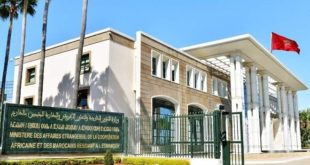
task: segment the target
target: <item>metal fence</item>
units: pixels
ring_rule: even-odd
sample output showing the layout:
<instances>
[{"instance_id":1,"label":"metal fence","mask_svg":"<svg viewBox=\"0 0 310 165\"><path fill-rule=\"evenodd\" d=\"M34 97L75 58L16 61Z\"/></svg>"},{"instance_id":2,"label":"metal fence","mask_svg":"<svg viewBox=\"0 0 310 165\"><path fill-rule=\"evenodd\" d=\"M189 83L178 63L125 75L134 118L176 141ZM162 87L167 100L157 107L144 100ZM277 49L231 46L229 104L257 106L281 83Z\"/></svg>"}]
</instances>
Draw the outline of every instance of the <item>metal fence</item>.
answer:
<instances>
[{"instance_id":1,"label":"metal fence","mask_svg":"<svg viewBox=\"0 0 310 165\"><path fill-rule=\"evenodd\" d=\"M126 154L149 156L180 157L184 157L215 158L220 158L220 141L215 138L220 131L214 131L216 128L214 124L214 113L209 113L207 114L183 115L157 115L153 117L146 117L128 118L126 122L127 128L124 128L128 131L127 144L127 149L125 150Z\"/></svg>"},{"instance_id":2,"label":"metal fence","mask_svg":"<svg viewBox=\"0 0 310 165\"><path fill-rule=\"evenodd\" d=\"M183 115L157 115L152 117L147 116L132 118L127 118L125 121L125 141L125 154L140 156L180 157L185 158L197 158L218 159L222 158L224 164L244 164L242 126L242 113L239 112L223 114L219 111L213 111L215 112L205 114Z\"/></svg>"},{"instance_id":3,"label":"metal fence","mask_svg":"<svg viewBox=\"0 0 310 165\"><path fill-rule=\"evenodd\" d=\"M234 112L222 116L222 123L226 124L225 125L224 131L227 132L227 136L225 140L222 142L223 148L223 164L226 165L243 165L244 163L244 153L243 136L242 117L242 113L240 112Z\"/></svg>"}]
</instances>

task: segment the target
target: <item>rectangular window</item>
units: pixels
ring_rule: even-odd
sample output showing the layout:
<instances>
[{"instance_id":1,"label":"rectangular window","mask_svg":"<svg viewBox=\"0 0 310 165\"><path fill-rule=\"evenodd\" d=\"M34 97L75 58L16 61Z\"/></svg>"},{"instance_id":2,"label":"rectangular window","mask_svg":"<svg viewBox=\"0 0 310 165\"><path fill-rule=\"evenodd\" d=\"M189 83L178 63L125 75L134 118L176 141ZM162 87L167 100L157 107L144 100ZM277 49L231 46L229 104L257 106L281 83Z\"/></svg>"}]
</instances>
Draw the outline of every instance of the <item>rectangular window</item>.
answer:
<instances>
[{"instance_id":1,"label":"rectangular window","mask_svg":"<svg viewBox=\"0 0 310 165\"><path fill-rule=\"evenodd\" d=\"M80 109L89 109L88 105L89 89L89 88L85 89L82 89L78 91L78 96L77 100L78 98L77 103L78 105L76 106Z\"/></svg>"},{"instance_id":2,"label":"rectangular window","mask_svg":"<svg viewBox=\"0 0 310 165\"><path fill-rule=\"evenodd\" d=\"M201 76L201 81L200 85L201 85L200 89L205 92L207 92L207 87L206 83L207 81L206 76L207 75L203 74Z\"/></svg>"},{"instance_id":3,"label":"rectangular window","mask_svg":"<svg viewBox=\"0 0 310 165\"><path fill-rule=\"evenodd\" d=\"M90 61L89 56L90 58L89 54L84 54L83 56L82 54L81 61L80 67L81 67L80 73L82 74L90 72Z\"/></svg>"},{"instance_id":4,"label":"rectangular window","mask_svg":"<svg viewBox=\"0 0 310 165\"><path fill-rule=\"evenodd\" d=\"M193 87L193 79L192 81L193 77L192 75L193 69L189 67L188 67L187 68L187 85L191 87Z\"/></svg>"},{"instance_id":5,"label":"rectangular window","mask_svg":"<svg viewBox=\"0 0 310 165\"><path fill-rule=\"evenodd\" d=\"M227 87L227 83L225 82L223 82L223 84L224 90L223 88L224 93L223 96L224 98L228 98L228 93L227 89L228 91Z\"/></svg>"},{"instance_id":6,"label":"rectangular window","mask_svg":"<svg viewBox=\"0 0 310 165\"><path fill-rule=\"evenodd\" d=\"M220 97L227 98L228 98L228 93L227 82L218 78L213 77L212 79L213 87L213 94Z\"/></svg>"},{"instance_id":7,"label":"rectangular window","mask_svg":"<svg viewBox=\"0 0 310 165\"><path fill-rule=\"evenodd\" d=\"M213 77L212 79L213 91L213 95L219 96L218 95L218 89L217 84L218 86L217 79L218 78Z\"/></svg>"},{"instance_id":8,"label":"rectangular window","mask_svg":"<svg viewBox=\"0 0 310 165\"><path fill-rule=\"evenodd\" d=\"M173 60L172 59L171 72L171 81L176 82L178 82L178 67L179 69L178 62Z\"/></svg>"},{"instance_id":9,"label":"rectangular window","mask_svg":"<svg viewBox=\"0 0 310 165\"><path fill-rule=\"evenodd\" d=\"M199 72L195 71L194 78L194 88L196 88L196 90L199 86Z\"/></svg>"},{"instance_id":10,"label":"rectangular window","mask_svg":"<svg viewBox=\"0 0 310 165\"><path fill-rule=\"evenodd\" d=\"M26 70L26 84L34 84L35 83L36 73L36 68L34 67L32 68L30 68Z\"/></svg>"},{"instance_id":11,"label":"rectangular window","mask_svg":"<svg viewBox=\"0 0 310 165\"><path fill-rule=\"evenodd\" d=\"M152 57L152 75L157 75L157 60L159 60L155 57Z\"/></svg>"},{"instance_id":12,"label":"rectangular window","mask_svg":"<svg viewBox=\"0 0 310 165\"><path fill-rule=\"evenodd\" d=\"M160 62L161 64L160 59L160 53L156 52L157 51L152 51L152 75L160 77L160 71L161 73L160 68L161 70L160 66Z\"/></svg>"},{"instance_id":13,"label":"rectangular window","mask_svg":"<svg viewBox=\"0 0 310 165\"><path fill-rule=\"evenodd\" d=\"M27 105L33 105L33 97L29 97L31 98L25 98L24 100L24 104Z\"/></svg>"},{"instance_id":14,"label":"rectangular window","mask_svg":"<svg viewBox=\"0 0 310 165\"><path fill-rule=\"evenodd\" d=\"M162 58L162 78L167 79L169 79L170 71L169 72L170 67L169 64L170 66L169 61L170 61L169 58L168 58L164 56Z\"/></svg>"},{"instance_id":15,"label":"rectangular window","mask_svg":"<svg viewBox=\"0 0 310 165\"><path fill-rule=\"evenodd\" d=\"M178 61L173 60L173 59L158 52L153 50L151 50L151 74L154 76L165 79L166 80L178 83L179 81L178 74L179 76L179 65Z\"/></svg>"},{"instance_id":16,"label":"rectangular window","mask_svg":"<svg viewBox=\"0 0 310 165\"><path fill-rule=\"evenodd\" d=\"M218 96L223 97L223 84L221 80L219 80L218 83Z\"/></svg>"}]
</instances>

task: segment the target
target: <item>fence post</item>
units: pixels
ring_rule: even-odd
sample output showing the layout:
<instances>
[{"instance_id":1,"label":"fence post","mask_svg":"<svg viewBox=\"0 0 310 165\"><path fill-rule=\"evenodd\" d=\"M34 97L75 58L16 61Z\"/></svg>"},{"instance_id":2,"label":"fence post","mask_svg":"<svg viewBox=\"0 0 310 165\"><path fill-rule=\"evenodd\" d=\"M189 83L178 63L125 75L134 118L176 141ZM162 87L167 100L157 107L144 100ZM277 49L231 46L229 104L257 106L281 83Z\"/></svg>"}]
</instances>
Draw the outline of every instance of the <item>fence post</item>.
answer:
<instances>
[{"instance_id":1,"label":"fence post","mask_svg":"<svg viewBox=\"0 0 310 165\"><path fill-rule=\"evenodd\" d=\"M240 122L240 130L241 134L240 132L241 142L241 162L242 160L241 164L244 165L244 143L243 139L244 141L243 136L243 123L242 119L243 121L242 114L244 112L240 112L239 114Z\"/></svg>"},{"instance_id":2,"label":"fence post","mask_svg":"<svg viewBox=\"0 0 310 165\"><path fill-rule=\"evenodd\" d=\"M221 114L220 110L214 110L213 113L213 123L214 139L214 158L216 159L220 159L221 155L220 151L221 149L221 143L220 139L221 135Z\"/></svg>"},{"instance_id":3,"label":"fence post","mask_svg":"<svg viewBox=\"0 0 310 165\"><path fill-rule=\"evenodd\" d=\"M123 131L124 139L123 137L124 141L123 142L125 155L127 156L128 154L128 117L124 117L123 127Z\"/></svg>"},{"instance_id":4,"label":"fence post","mask_svg":"<svg viewBox=\"0 0 310 165\"><path fill-rule=\"evenodd\" d=\"M230 141L223 141L223 165L229 165L231 164L230 159Z\"/></svg>"}]
</instances>

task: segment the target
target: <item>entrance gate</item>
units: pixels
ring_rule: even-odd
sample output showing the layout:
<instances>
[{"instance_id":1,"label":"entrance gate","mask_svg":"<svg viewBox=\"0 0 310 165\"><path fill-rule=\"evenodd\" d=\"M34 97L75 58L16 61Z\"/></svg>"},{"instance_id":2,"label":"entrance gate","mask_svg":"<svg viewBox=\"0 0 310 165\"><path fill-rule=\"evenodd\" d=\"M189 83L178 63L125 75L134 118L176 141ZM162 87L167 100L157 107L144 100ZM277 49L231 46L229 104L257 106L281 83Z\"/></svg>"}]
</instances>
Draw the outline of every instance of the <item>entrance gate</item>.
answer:
<instances>
[{"instance_id":1,"label":"entrance gate","mask_svg":"<svg viewBox=\"0 0 310 165\"><path fill-rule=\"evenodd\" d=\"M138 156L156 156L169 157L192 158L220 159L222 158L224 165L244 165L244 158L242 128L242 112L225 113L218 111L214 111L206 114L176 115L158 115L150 117L127 118L125 123L125 140L125 153Z\"/></svg>"},{"instance_id":2,"label":"entrance gate","mask_svg":"<svg viewBox=\"0 0 310 165\"><path fill-rule=\"evenodd\" d=\"M223 159L223 165L244 165L244 153L243 136L242 113L240 112L232 112L234 113L222 114L222 121L221 119L222 125L222 134L221 139L222 137Z\"/></svg>"}]
</instances>

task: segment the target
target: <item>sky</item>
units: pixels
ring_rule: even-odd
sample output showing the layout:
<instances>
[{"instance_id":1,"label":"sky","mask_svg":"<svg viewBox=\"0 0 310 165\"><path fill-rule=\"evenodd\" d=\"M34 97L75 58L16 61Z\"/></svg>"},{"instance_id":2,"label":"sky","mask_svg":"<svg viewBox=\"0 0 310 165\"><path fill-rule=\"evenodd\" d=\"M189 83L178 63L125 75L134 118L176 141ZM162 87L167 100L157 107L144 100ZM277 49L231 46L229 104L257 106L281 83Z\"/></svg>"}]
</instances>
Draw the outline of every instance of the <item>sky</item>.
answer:
<instances>
[{"instance_id":1,"label":"sky","mask_svg":"<svg viewBox=\"0 0 310 165\"><path fill-rule=\"evenodd\" d=\"M201 43L248 33L250 34L267 49L270 50L270 46L271 32L275 32L297 41L301 50L300 56L293 52L273 51L273 55L277 58L308 87L310 87L310 67L309 63L310 59L310 0L304 0L293 1L289 0L235 0L89 0L87 27L87 33L93 32L110 27L128 35L134 38L137 31L143 31L173 46L178 48ZM47 40L47 45L51 45L74 38L79 37L82 5L82 0L51 0L48 19ZM39 2L35 16L28 16L25 52L37 50L41 48L41 35L44 0L38 0ZM11 59L19 55L20 49L21 15L14 23L10 55ZM2 72L8 26L8 21L0 21L0 67L1 71L0 76L2 76ZM310 90L299 92L299 109L301 110L310 107ZM9 70L7 80L13 80L13 67L14 63L12 59L9 63Z\"/></svg>"}]
</instances>

